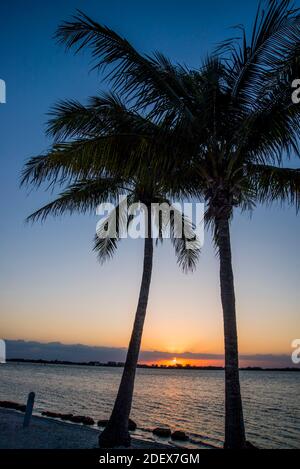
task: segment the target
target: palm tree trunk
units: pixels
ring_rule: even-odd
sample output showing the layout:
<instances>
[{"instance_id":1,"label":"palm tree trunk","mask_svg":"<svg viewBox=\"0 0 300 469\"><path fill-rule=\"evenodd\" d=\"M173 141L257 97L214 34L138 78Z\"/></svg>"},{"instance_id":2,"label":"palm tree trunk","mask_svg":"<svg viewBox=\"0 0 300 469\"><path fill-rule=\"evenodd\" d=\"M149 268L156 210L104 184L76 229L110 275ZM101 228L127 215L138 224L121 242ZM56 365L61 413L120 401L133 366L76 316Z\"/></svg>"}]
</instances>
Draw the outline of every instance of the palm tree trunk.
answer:
<instances>
[{"instance_id":1,"label":"palm tree trunk","mask_svg":"<svg viewBox=\"0 0 300 469\"><path fill-rule=\"evenodd\" d=\"M232 265L231 243L230 238L229 218L225 216L216 220L217 238L220 260L220 281L224 323L225 353L225 442L224 447L227 449L246 448L246 443L242 404L240 388L239 371L238 343L237 332L234 280Z\"/></svg>"},{"instance_id":2,"label":"palm tree trunk","mask_svg":"<svg viewBox=\"0 0 300 469\"><path fill-rule=\"evenodd\" d=\"M147 216L148 220L148 237L145 237L143 273L138 304L132 333L122 377L114 407L109 421L105 429L99 436L99 446L103 448L110 448L118 446L130 446L130 437L128 429L128 424L132 403L136 370L138 362L144 323L147 307L151 280L153 259L153 245L151 225L151 207L149 207Z\"/></svg>"}]
</instances>

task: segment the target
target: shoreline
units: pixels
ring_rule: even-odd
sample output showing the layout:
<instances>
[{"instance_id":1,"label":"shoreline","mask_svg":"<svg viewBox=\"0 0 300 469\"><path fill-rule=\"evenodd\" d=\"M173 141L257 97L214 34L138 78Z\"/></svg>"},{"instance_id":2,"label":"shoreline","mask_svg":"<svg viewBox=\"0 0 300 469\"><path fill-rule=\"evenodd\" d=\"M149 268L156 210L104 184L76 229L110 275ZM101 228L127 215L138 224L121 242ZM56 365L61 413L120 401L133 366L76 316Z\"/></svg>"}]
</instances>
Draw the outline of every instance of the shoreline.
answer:
<instances>
[{"instance_id":1,"label":"shoreline","mask_svg":"<svg viewBox=\"0 0 300 469\"><path fill-rule=\"evenodd\" d=\"M96 362L76 362L60 360L27 359L13 358L5 360L8 365L9 363L24 364L51 365L74 366L101 367L108 368L124 368L124 363L118 363L110 362L106 363ZM191 371L225 371L225 367L211 366L174 366L137 364L137 368L144 369L170 371L176 370ZM300 367L271 368L255 367L241 367L238 371L267 372L300 372Z\"/></svg>"},{"instance_id":2,"label":"shoreline","mask_svg":"<svg viewBox=\"0 0 300 469\"><path fill-rule=\"evenodd\" d=\"M14 410L0 408L0 449L98 449L98 438L100 430L82 425L64 422L49 418L35 415L32 416L30 426L24 429L23 422L24 414ZM128 450L135 449L169 449L173 447L172 445L132 437L132 443L130 448L123 448Z\"/></svg>"}]
</instances>

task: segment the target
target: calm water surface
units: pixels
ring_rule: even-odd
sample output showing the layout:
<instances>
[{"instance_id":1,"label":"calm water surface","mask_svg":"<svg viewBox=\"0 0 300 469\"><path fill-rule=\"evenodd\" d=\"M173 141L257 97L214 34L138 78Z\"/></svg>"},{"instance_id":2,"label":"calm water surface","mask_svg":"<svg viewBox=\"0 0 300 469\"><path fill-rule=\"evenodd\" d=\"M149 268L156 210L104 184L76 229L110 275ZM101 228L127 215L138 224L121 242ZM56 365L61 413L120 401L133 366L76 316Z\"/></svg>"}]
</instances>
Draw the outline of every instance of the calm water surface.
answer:
<instances>
[{"instance_id":1,"label":"calm water surface","mask_svg":"<svg viewBox=\"0 0 300 469\"><path fill-rule=\"evenodd\" d=\"M139 369L137 375L132 416L139 428L136 435L149 439L153 438L150 430L157 426L169 426L173 430L181 429L187 432L191 439L190 447L197 447L203 444L221 446L224 436L224 375L222 371L164 370ZM36 392L35 413L48 410L92 416L95 420L108 417L116 394L122 370L118 368L49 365L15 364L0 365L0 400L12 400L23 403L31 390ZM241 372L241 379L247 435L248 440L263 448L300 448L300 373L282 372L246 372Z\"/></svg>"}]
</instances>

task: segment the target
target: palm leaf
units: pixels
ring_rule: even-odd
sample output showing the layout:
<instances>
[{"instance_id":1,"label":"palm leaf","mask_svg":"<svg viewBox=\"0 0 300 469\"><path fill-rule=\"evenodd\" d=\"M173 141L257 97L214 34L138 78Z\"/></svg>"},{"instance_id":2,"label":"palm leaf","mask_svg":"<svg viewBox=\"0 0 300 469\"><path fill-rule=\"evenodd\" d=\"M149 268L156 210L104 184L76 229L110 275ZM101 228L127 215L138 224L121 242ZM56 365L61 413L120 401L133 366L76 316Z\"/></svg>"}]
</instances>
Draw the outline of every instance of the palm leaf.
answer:
<instances>
[{"instance_id":1,"label":"palm leaf","mask_svg":"<svg viewBox=\"0 0 300 469\"><path fill-rule=\"evenodd\" d=\"M261 91L261 87L265 85L266 75L277 77L278 68L287 62L299 44L300 36L300 16L297 9L292 9L290 0L265 0L266 8L262 9L262 3L260 3L253 27L251 40L247 42L246 32L244 27L239 27L242 31L242 37L241 41L227 41L216 52L223 52L223 56L228 65L228 70L227 79L233 96L239 97L241 105L246 107L253 106L257 103L257 98Z\"/></svg>"},{"instance_id":2,"label":"palm leaf","mask_svg":"<svg viewBox=\"0 0 300 469\"><path fill-rule=\"evenodd\" d=\"M260 202L267 203L278 202L282 203L286 202L296 206L296 210L298 211L300 207L300 169L296 169L277 167L273 166L259 165L248 165L248 172L249 176L252 180L253 185L257 194L257 197Z\"/></svg>"},{"instance_id":3,"label":"palm leaf","mask_svg":"<svg viewBox=\"0 0 300 469\"><path fill-rule=\"evenodd\" d=\"M27 218L27 221L34 222L40 220L44 222L49 215L58 216L67 213L72 214L76 212L84 213L89 212L95 212L100 203L110 201L115 202L121 194L121 191L119 187L119 181L115 179L98 179L94 180L85 180L79 181L75 184L69 186L54 200L36 211Z\"/></svg>"},{"instance_id":4,"label":"palm leaf","mask_svg":"<svg viewBox=\"0 0 300 469\"><path fill-rule=\"evenodd\" d=\"M79 10L73 21L64 22L57 30L56 38L68 48L75 48L76 53L85 47L90 47L95 64L94 68L103 69L109 66L110 70L106 77L112 82L114 87L133 101L138 102L139 106L146 108L159 102L168 100L179 110L183 108L185 112L192 116L192 107L188 95L184 89L180 71L168 60L159 53L149 56L142 55L125 39L109 28L94 21Z\"/></svg>"},{"instance_id":5,"label":"palm leaf","mask_svg":"<svg viewBox=\"0 0 300 469\"><path fill-rule=\"evenodd\" d=\"M173 206L171 206L170 228L171 240L174 247L178 265L182 268L183 272L195 271L200 254L200 243L196 236L194 227L191 221L183 213Z\"/></svg>"},{"instance_id":6,"label":"palm leaf","mask_svg":"<svg viewBox=\"0 0 300 469\"><path fill-rule=\"evenodd\" d=\"M94 240L94 248L93 248L97 255L99 262L103 264L103 263L111 258L114 254L117 248L117 245L121 238L123 230L128 226L127 213L124 208L129 200L124 200L119 203L98 226L96 232Z\"/></svg>"}]
</instances>

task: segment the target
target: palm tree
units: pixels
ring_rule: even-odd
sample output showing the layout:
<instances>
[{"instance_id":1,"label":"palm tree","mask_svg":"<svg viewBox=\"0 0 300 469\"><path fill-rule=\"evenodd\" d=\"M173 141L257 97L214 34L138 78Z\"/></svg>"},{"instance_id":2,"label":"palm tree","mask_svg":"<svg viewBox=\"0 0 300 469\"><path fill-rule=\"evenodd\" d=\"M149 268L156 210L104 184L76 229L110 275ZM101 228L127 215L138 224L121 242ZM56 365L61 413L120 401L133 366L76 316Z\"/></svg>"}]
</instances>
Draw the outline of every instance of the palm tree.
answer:
<instances>
[{"instance_id":1,"label":"palm tree","mask_svg":"<svg viewBox=\"0 0 300 469\"><path fill-rule=\"evenodd\" d=\"M174 138L160 141L164 151L154 153L159 165L164 168L178 167L176 184L182 175L190 182L193 191L207 203L206 221L211 226L220 261L220 284L224 323L225 355L225 448L247 448L240 386L236 310L230 234L230 222L237 209L253 209L257 203L285 202L299 206L300 170L284 166L286 159L299 156L298 137L300 130L300 107L293 104L291 97L291 82L300 76L299 54L300 50L300 16L298 10L293 9L289 0L265 0L265 9L259 6L250 38L246 35L245 29L240 27L241 39L229 39L218 48L213 56L207 59L199 70L191 70L173 63L159 52L149 55L140 54L129 42L110 29L101 25L80 12L71 21L63 23L57 31L58 40L77 51L89 47L97 69L108 69L106 77L116 91L122 95L135 111L139 111L156 123L164 122Z\"/></svg>"},{"instance_id":2,"label":"palm tree","mask_svg":"<svg viewBox=\"0 0 300 469\"><path fill-rule=\"evenodd\" d=\"M44 220L50 215L56 216L66 213L94 211L101 202L113 202L116 206L98 227L94 247L101 263L112 257L123 234L134 218L134 212L127 216L127 204L135 204L144 214L146 230L145 235L143 273L135 319L123 373L117 396L109 422L99 438L100 447L130 446L130 437L128 427L133 395L135 377L148 301L152 273L153 251L153 223L157 224L157 241L162 240L167 228L174 247L178 262L184 271L194 270L199 253L198 244L191 223L167 198L174 186L168 182L176 177L176 170L164 177L161 170L157 171L155 158L152 164L152 157L163 132L163 126L158 126L135 113L128 111L117 96L111 94L92 98L88 106L84 106L77 102L65 101L56 106L52 112L53 116L49 122L48 131L57 141L47 154L29 159L24 169L21 183L39 187L46 180L52 188L57 183L66 187L57 198L28 217L30 221ZM155 214L152 209L152 204L158 204L161 210ZM185 245L188 240L194 240L193 249Z\"/></svg>"}]
</instances>

